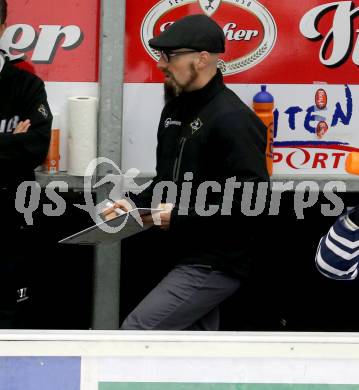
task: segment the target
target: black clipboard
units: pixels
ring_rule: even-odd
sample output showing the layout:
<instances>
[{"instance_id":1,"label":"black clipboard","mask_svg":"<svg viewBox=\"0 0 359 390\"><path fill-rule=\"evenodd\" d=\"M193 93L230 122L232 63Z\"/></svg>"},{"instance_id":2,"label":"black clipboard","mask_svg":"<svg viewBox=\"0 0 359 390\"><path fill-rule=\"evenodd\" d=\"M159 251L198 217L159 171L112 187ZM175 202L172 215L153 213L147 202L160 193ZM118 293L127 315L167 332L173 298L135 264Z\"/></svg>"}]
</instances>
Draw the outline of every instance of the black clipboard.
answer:
<instances>
[{"instance_id":1,"label":"black clipboard","mask_svg":"<svg viewBox=\"0 0 359 390\"><path fill-rule=\"evenodd\" d=\"M145 226L139 223L135 216L150 215L148 214L164 211L160 208L156 209L146 208L137 208L127 212L126 212L108 221L103 221L63 239L58 242L64 244L91 245L110 244L146 230L152 226ZM105 225L110 228L114 228L119 231L112 233L104 230Z\"/></svg>"}]
</instances>

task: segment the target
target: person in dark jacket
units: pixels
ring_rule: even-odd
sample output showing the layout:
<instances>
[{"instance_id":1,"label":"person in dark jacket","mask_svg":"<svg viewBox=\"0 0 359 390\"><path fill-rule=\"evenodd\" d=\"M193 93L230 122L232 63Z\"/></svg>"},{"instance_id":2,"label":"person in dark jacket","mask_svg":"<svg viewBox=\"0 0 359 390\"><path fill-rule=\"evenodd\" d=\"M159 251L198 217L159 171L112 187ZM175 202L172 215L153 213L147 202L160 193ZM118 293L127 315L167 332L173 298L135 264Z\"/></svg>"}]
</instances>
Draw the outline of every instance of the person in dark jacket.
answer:
<instances>
[{"instance_id":1,"label":"person in dark jacket","mask_svg":"<svg viewBox=\"0 0 359 390\"><path fill-rule=\"evenodd\" d=\"M31 239L31 227L26 225L22 215L15 210L15 200L18 187L23 181L35 180L34 169L43 162L47 155L51 134L52 115L48 103L43 81L36 76L25 71L17 68L10 62L5 52L0 51L0 210L2 218L0 265L0 328L10 328L14 326L14 321L19 308L28 300L30 292L27 279L31 257L30 250L36 245ZM7 5L6 0L0 0L0 39L4 32L7 12Z\"/></svg>"},{"instance_id":2,"label":"person in dark jacket","mask_svg":"<svg viewBox=\"0 0 359 390\"><path fill-rule=\"evenodd\" d=\"M131 198L137 207L156 207L160 202L164 210L158 215L143 217L144 223L155 223L173 239L173 252L168 253L168 261L173 261L173 269L144 299L123 322L121 329L176 330L219 330L219 304L237 290L246 276L253 248L247 220L241 211L241 189L246 181L255 186L260 182L268 183L265 155L266 143L266 128L257 116L229 89L224 85L222 74L217 68L220 53L225 52L225 38L222 30L215 21L204 15L192 15L180 19L158 36L149 41L150 46L161 54L158 67L165 75L165 95L168 101L162 113L158 130L156 177L145 191ZM131 208L130 202L124 199L116 202L115 206L126 210ZM162 196L161 189L165 183L168 187L167 196Z\"/></svg>"}]
</instances>

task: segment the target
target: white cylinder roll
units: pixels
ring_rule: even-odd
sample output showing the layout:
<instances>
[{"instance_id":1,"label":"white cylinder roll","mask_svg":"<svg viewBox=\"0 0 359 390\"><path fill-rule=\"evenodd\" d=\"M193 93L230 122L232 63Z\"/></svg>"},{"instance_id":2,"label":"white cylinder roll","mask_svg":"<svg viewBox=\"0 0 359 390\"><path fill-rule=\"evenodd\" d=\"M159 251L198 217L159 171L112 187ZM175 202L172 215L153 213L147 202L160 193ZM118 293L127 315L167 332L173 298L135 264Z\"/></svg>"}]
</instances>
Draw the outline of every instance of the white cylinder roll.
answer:
<instances>
[{"instance_id":1,"label":"white cylinder roll","mask_svg":"<svg viewBox=\"0 0 359 390\"><path fill-rule=\"evenodd\" d=\"M68 142L68 174L75 176L84 176L89 163L97 156L97 141L98 99L95 97L71 97L68 99L69 115Z\"/></svg>"}]
</instances>

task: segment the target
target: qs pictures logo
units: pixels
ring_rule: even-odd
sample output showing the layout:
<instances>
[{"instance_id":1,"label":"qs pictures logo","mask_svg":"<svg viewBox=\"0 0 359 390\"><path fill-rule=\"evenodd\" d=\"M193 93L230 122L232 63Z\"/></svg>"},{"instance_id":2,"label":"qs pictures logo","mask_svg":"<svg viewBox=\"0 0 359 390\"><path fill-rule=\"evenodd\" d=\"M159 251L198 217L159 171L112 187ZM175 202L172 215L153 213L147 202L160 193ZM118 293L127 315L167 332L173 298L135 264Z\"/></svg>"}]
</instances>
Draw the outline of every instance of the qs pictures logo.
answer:
<instances>
[{"instance_id":1,"label":"qs pictures logo","mask_svg":"<svg viewBox=\"0 0 359 390\"><path fill-rule=\"evenodd\" d=\"M277 37L277 28L274 19L268 10L256 0L161 0L146 14L141 27L141 37L142 43L147 52L154 60L158 61L160 57L159 52L148 45L148 41L162 32L177 20L186 15L197 13L203 13L214 19L223 29L226 39L226 51L221 58L219 66L224 75L232 75L249 69L257 65L266 58L273 48Z\"/></svg>"}]
</instances>

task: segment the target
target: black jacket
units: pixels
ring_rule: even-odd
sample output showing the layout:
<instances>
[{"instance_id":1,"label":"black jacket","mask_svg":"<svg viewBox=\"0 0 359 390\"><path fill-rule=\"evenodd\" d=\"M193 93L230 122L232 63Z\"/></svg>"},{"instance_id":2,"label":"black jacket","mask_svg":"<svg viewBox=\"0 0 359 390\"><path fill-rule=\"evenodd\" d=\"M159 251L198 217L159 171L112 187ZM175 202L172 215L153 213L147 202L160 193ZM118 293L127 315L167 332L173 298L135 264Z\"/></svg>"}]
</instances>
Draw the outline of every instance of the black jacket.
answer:
<instances>
[{"instance_id":1,"label":"black jacket","mask_svg":"<svg viewBox=\"0 0 359 390\"><path fill-rule=\"evenodd\" d=\"M52 115L48 103L43 81L36 76L26 71L19 69L12 65L4 54L0 53L1 57L0 62L3 66L0 72L0 188L11 188L15 189L22 181L34 179L34 169L42 163L46 157L51 136ZM27 133L21 134L13 134L18 122L30 119L31 125Z\"/></svg>"},{"instance_id":2,"label":"black jacket","mask_svg":"<svg viewBox=\"0 0 359 390\"><path fill-rule=\"evenodd\" d=\"M175 241L174 254L178 263L193 263L211 265L215 268L227 270L246 275L251 247L247 217L243 217L240 206L241 190L236 190L231 215L227 216L220 215L223 198L223 191L226 179L235 177L237 182L268 182L265 156L266 142L266 128L260 119L230 90L224 85L222 76L219 71L216 76L202 89L182 94L167 104L162 112L158 132L156 176L151 186L134 200L138 206L150 206L155 185L162 181L173 181L177 187L177 199L167 199L176 205L171 215L170 234ZM203 182L214 181L221 185L222 192L207 191L206 205L219 206L218 210L213 216L205 217L197 214L195 206L198 188ZM192 182L192 189L189 201L188 215L181 215L186 213L186 201L182 197L182 207L180 201L181 187L186 181L184 175L188 171L194 175L187 177L187 182Z\"/></svg>"}]
</instances>

